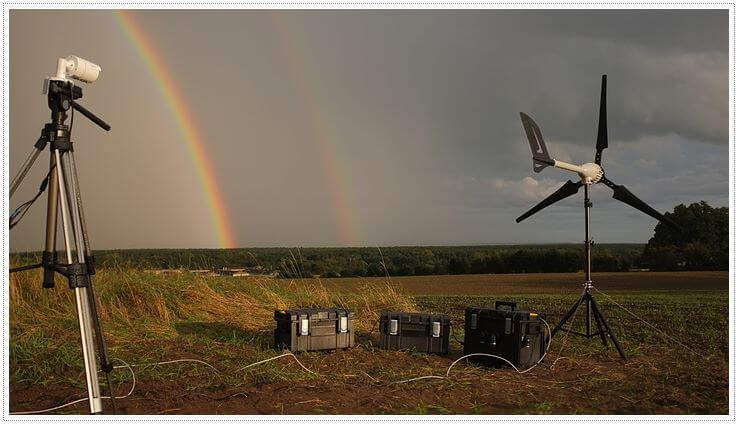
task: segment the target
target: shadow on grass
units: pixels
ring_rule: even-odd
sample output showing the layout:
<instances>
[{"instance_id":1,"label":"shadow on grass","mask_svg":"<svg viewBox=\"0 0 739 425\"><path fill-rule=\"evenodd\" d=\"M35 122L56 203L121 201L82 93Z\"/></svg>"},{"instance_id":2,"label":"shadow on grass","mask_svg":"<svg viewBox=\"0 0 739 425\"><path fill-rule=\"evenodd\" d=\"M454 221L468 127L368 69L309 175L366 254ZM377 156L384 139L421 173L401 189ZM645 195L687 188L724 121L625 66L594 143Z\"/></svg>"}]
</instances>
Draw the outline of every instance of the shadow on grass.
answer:
<instances>
[{"instance_id":1,"label":"shadow on grass","mask_svg":"<svg viewBox=\"0 0 739 425\"><path fill-rule=\"evenodd\" d=\"M274 342L273 330L249 330L221 322L209 322L187 321L177 323L173 326L180 335L185 336L208 339L215 341L237 344L242 343L247 343L257 345L261 347L270 347Z\"/></svg>"}]
</instances>

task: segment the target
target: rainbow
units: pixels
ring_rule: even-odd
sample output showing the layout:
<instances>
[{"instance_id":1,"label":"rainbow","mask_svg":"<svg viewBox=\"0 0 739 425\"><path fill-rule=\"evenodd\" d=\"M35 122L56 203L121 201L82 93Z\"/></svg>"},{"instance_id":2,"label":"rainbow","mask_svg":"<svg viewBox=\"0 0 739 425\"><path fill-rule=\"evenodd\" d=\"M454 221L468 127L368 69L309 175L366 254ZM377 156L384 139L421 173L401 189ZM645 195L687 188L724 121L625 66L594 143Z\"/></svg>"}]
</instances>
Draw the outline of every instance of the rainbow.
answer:
<instances>
[{"instance_id":1,"label":"rainbow","mask_svg":"<svg viewBox=\"0 0 739 425\"><path fill-rule=\"evenodd\" d=\"M276 13L271 13L272 24L288 65L290 77L302 102L305 113L311 123L312 138L315 142L331 198L332 208L336 216L341 243L345 246L357 246L363 241L357 217L350 176L344 166L340 153L340 143L333 134L331 119L321 112L328 107L321 104L321 89L315 69L305 47L299 45L301 37L293 33L291 26L278 17Z\"/></svg>"},{"instance_id":2,"label":"rainbow","mask_svg":"<svg viewBox=\"0 0 739 425\"><path fill-rule=\"evenodd\" d=\"M234 233L221 190L215 175L213 167L207 153L206 145L198 129L184 98L164 60L155 47L153 43L138 24L130 11L116 10L115 15L118 21L138 53L146 64L155 79L161 93L169 107L186 143L187 149L192 160L205 193L209 207L213 226L217 236L217 245L223 248L231 248L236 246L234 237Z\"/></svg>"}]
</instances>

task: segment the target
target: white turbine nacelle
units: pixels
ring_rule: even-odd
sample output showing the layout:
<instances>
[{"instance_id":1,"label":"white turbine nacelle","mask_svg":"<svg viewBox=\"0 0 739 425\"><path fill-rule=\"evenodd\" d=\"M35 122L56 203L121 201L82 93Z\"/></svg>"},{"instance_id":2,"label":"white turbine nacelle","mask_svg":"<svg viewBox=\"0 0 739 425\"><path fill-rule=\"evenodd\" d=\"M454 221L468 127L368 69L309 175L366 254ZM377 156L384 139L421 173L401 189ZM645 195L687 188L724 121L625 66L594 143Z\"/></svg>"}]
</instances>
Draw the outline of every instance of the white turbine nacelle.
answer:
<instances>
[{"instance_id":1,"label":"white turbine nacelle","mask_svg":"<svg viewBox=\"0 0 739 425\"><path fill-rule=\"evenodd\" d=\"M587 163L579 166L556 160L553 160L554 162L553 166L559 168L575 172L579 175L583 184L594 184L600 181L604 174L602 168L598 164L592 163Z\"/></svg>"}]
</instances>

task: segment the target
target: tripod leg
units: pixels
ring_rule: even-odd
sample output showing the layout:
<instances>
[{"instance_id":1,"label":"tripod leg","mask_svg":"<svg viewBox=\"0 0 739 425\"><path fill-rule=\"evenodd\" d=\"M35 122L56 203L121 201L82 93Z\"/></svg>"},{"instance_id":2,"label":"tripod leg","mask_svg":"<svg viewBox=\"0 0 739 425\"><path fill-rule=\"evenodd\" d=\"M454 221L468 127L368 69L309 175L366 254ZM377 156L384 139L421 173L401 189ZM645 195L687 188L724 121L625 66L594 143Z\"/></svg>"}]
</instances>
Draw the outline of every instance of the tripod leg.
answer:
<instances>
[{"instance_id":1,"label":"tripod leg","mask_svg":"<svg viewBox=\"0 0 739 425\"><path fill-rule=\"evenodd\" d=\"M607 347L608 345L606 334L604 331L600 316L598 311L594 308L593 310L593 314L600 337L604 346Z\"/></svg>"},{"instance_id":2,"label":"tripod leg","mask_svg":"<svg viewBox=\"0 0 739 425\"><path fill-rule=\"evenodd\" d=\"M87 382L89 407L92 414L102 412L102 399L100 393L97 371L97 366L94 354L94 341L91 328L91 322L88 296L86 287L74 287L75 297L80 328L81 341ZM66 256L69 264L74 264L71 245L74 241L78 263L84 263L84 255L80 248L82 243L81 230L79 224L79 216L76 204L76 197L71 196L67 189L65 177L70 175L67 157L62 155L58 150L54 150L60 197ZM74 234L74 238L70 233L70 226Z\"/></svg>"},{"instance_id":3,"label":"tripod leg","mask_svg":"<svg viewBox=\"0 0 739 425\"><path fill-rule=\"evenodd\" d=\"M591 306L591 301L592 299L589 292L586 292L585 299L585 334L588 339L592 336L591 329L591 315L592 311Z\"/></svg>"},{"instance_id":4,"label":"tripod leg","mask_svg":"<svg viewBox=\"0 0 739 425\"><path fill-rule=\"evenodd\" d=\"M572 316L575 312L580 304L584 301L585 297L585 293L584 293L579 299L570 309L555 327L552 331L551 335L552 339L556 334Z\"/></svg>"},{"instance_id":5,"label":"tripod leg","mask_svg":"<svg viewBox=\"0 0 739 425\"><path fill-rule=\"evenodd\" d=\"M97 342L97 346L102 370L105 372L113 413L116 414L116 405L110 373L113 369L113 365L108 352L108 348L104 337L101 318L98 311L97 296L95 291L94 278L91 273L89 277L89 285L87 293ZM71 177L79 215L80 227L86 260L92 260L92 251L88 236L86 223L74 156L74 152L69 152L72 173ZM90 262L87 267L95 267Z\"/></svg>"},{"instance_id":6,"label":"tripod leg","mask_svg":"<svg viewBox=\"0 0 739 425\"><path fill-rule=\"evenodd\" d=\"M43 150L44 143L39 150L39 147L34 147L33 151L29 155L18 173L13 179L10 186L9 193L9 199L11 198L25 177L28 172L35 162L39 155Z\"/></svg>"},{"instance_id":7,"label":"tripod leg","mask_svg":"<svg viewBox=\"0 0 739 425\"><path fill-rule=\"evenodd\" d=\"M47 288L53 288L55 284L55 271L50 267L57 263L56 244L59 197L58 174L55 169L57 165L54 154L52 151L50 158L50 170L52 170L49 177L47 207L45 246L42 255L42 264L44 267L42 287Z\"/></svg>"},{"instance_id":8,"label":"tripod leg","mask_svg":"<svg viewBox=\"0 0 739 425\"><path fill-rule=\"evenodd\" d=\"M602 314L594 298L593 297L592 301L595 314L599 317L605 327L608 334L613 343L623 360L628 360L628 358L624 352L617 339L604 316Z\"/></svg>"}]
</instances>

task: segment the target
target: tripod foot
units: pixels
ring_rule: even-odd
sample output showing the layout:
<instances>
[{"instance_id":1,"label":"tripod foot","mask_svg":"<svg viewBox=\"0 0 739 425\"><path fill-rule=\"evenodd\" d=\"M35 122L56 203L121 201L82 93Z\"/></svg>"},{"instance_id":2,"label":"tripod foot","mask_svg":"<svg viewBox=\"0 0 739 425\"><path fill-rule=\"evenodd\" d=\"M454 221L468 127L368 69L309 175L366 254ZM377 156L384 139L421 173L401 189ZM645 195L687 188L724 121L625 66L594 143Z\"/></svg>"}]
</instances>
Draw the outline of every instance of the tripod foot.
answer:
<instances>
[{"instance_id":1,"label":"tripod foot","mask_svg":"<svg viewBox=\"0 0 739 425\"><path fill-rule=\"evenodd\" d=\"M608 342L606 337L606 333L603 328L602 322L601 321L602 319L600 315L596 313L595 307L593 313L594 316L599 335L604 346L608 348ZM594 304L594 299L593 302Z\"/></svg>"},{"instance_id":2,"label":"tripod foot","mask_svg":"<svg viewBox=\"0 0 739 425\"><path fill-rule=\"evenodd\" d=\"M602 314L598 305L594 298L592 298L592 304L594 311L596 315L602 322L609 336L620 355L623 360L627 361L628 358L611 329L608 323L605 318Z\"/></svg>"},{"instance_id":3,"label":"tripod foot","mask_svg":"<svg viewBox=\"0 0 739 425\"><path fill-rule=\"evenodd\" d=\"M583 333L577 332L571 329L563 329L563 327L572 317L576 312L581 303L585 302L592 308L585 314L593 314L602 343L607 347L608 342L606 337L610 338L619 354L623 360L629 360L612 331L601 311L595 299L587 289L574 305L568 311L560 321L553 329L551 334L552 339L559 330L564 330L568 333L571 333L589 338L596 335L595 333ZM587 323L589 315L586 320Z\"/></svg>"}]
</instances>

